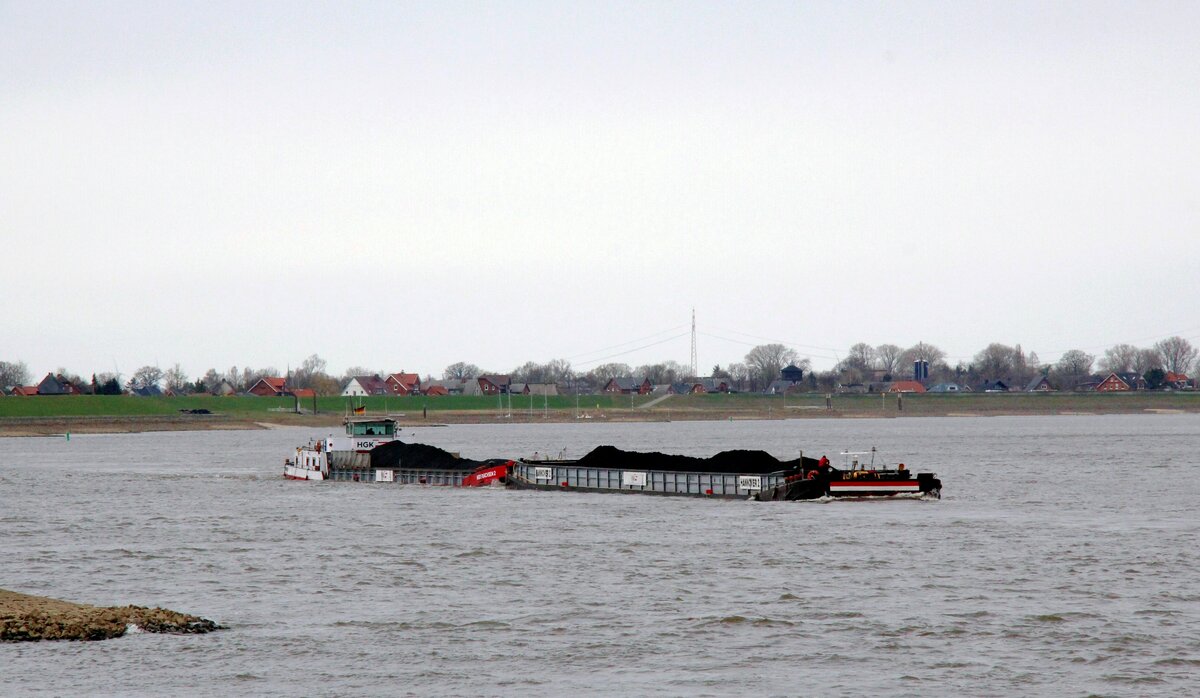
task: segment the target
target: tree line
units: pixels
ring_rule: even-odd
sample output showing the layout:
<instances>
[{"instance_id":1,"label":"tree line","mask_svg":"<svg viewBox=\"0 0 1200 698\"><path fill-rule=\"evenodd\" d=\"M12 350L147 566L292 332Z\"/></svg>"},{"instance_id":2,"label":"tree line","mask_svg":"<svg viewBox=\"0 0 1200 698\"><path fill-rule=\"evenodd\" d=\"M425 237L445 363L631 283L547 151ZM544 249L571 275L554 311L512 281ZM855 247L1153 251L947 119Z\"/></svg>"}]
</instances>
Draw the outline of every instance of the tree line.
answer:
<instances>
[{"instance_id":1,"label":"tree line","mask_svg":"<svg viewBox=\"0 0 1200 698\"><path fill-rule=\"evenodd\" d=\"M990 343L967 361L948 362L944 350L922 341L906 349L894 344L855 343L832 369L813 372L811 361L786 345L774 343L752 347L741 362L713 366L708 377L724 380L738 391L762 391L780 378L780 370L791 364L804 370L803 388L825 391L859 383L914 379L913 365L922 360L929 368L927 383L956 383L974 386L985 381L1003 381L1011 387L1022 387L1039 375L1048 377L1058 389L1070 390L1091 377L1094 372L1138 373L1151 388L1160 386L1168 373L1187 374L1200 371L1200 351L1185 338L1173 336L1146 347L1117 343L1098 357L1078 349L1066 351L1053 363L1042 363L1035 352L1026 353L1019 344ZM568 392L601 390L612 378L633 377L659 385L697 379L687 365L671 360L635 366L619 362L601 364L587 370L576 370L567 359L556 359L543 363L530 361L506 372L488 371L464 360L447 365L439 378L427 373L422 380L427 385L437 380L468 380L500 372L521 383L555 383ZM192 379L177 362L166 369L148 365L139 368L126 380L117 372L96 372L88 380L63 368L53 372L86 393L119 394L153 386L178 394L222 392L225 387L240 394L264 377L285 376L276 367L211 369ZM313 389L319 395L337 395L352 376L388 375L383 371L353 365L339 375L328 374L326 361L314 353L286 372L289 387ZM29 385L33 377L24 361L0 361L0 388Z\"/></svg>"}]
</instances>

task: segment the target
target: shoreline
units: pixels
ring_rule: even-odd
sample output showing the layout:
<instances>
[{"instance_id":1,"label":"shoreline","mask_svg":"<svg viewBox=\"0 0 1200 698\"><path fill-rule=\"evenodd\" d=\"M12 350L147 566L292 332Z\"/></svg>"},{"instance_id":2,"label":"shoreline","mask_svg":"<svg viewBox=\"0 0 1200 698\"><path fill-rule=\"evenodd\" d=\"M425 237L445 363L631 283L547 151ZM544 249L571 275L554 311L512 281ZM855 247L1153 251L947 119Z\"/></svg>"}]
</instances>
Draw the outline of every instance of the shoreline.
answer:
<instances>
[{"instance_id":1,"label":"shoreline","mask_svg":"<svg viewBox=\"0 0 1200 698\"><path fill-rule=\"evenodd\" d=\"M61 640L102 640L120 637L131 631L177 634L200 634L222 629L220 625L206 619L161 608L150 608L137 606L103 607L71 602L0 589L0 642L15 642Z\"/></svg>"},{"instance_id":2,"label":"shoreline","mask_svg":"<svg viewBox=\"0 0 1200 698\"><path fill-rule=\"evenodd\" d=\"M774 421L820 419L907 419L928 417L979 418L1002 416L1063 416L1200 414L1200 405L1194 408L1097 404L1032 408L1028 406L996 405L994 409L980 409L977 404L963 410L947 404L945 409L914 409L904 413L894 410L756 409L645 409L635 408L590 410L577 414L572 410L525 411L477 410L438 410L423 417L392 413L405 428L446 426L452 424L617 423L692 421ZM131 434L165 431L201 431L264 430L300 427L324 428L341 427L345 415L338 413L317 414L227 415L217 414L199 416L151 415L0 417L0 437L62 437L69 434Z\"/></svg>"}]
</instances>

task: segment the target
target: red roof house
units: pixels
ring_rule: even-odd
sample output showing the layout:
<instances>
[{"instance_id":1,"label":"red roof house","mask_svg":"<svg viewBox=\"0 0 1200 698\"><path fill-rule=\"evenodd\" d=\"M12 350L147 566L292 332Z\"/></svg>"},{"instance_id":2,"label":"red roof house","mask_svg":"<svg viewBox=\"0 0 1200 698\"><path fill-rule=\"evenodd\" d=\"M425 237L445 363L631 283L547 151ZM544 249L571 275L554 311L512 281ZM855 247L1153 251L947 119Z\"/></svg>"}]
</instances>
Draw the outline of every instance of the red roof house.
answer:
<instances>
[{"instance_id":1,"label":"red roof house","mask_svg":"<svg viewBox=\"0 0 1200 698\"><path fill-rule=\"evenodd\" d=\"M483 394L490 395L494 395L500 393L507 393L511 384L511 377L507 375L485 375L478 378L478 384Z\"/></svg>"},{"instance_id":2,"label":"red roof house","mask_svg":"<svg viewBox=\"0 0 1200 698\"><path fill-rule=\"evenodd\" d=\"M1110 373L1106 378L1096 385L1095 391L1100 392L1122 392L1132 390L1131 386L1127 382L1123 380L1115 373Z\"/></svg>"},{"instance_id":3,"label":"red roof house","mask_svg":"<svg viewBox=\"0 0 1200 698\"><path fill-rule=\"evenodd\" d=\"M286 379L282 377L262 377L247 392L258 396L269 397L276 397L281 395L285 392L286 386Z\"/></svg>"},{"instance_id":4,"label":"red roof house","mask_svg":"<svg viewBox=\"0 0 1200 698\"><path fill-rule=\"evenodd\" d=\"M885 392L894 393L925 393L926 389L923 384L917 381L895 381L888 386Z\"/></svg>"},{"instance_id":5,"label":"red roof house","mask_svg":"<svg viewBox=\"0 0 1200 698\"><path fill-rule=\"evenodd\" d=\"M1186 374L1174 372L1166 372L1164 379L1164 384L1168 385L1176 389L1186 389L1192 387L1192 382Z\"/></svg>"},{"instance_id":6,"label":"red roof house","mask_svg":"<svg viewBox=\"0 0 1200 698\"><path fill-rule=\"evenodd\" d=\"M421 391L420 377L417 373L391 373L385 380L388 390L391 394L400 395L419 394Z\"/></svg>"},{"instance_id":7,"label":"red roof house","mask_svg":"<svg viewBox=\"0 0 1200 698\"><path fill-rule=\"evenodd\" d=\"M14 386L10 394L13 396L35 396L38 394L38 390L37 386Z\"/></svg>"}]
</instances>

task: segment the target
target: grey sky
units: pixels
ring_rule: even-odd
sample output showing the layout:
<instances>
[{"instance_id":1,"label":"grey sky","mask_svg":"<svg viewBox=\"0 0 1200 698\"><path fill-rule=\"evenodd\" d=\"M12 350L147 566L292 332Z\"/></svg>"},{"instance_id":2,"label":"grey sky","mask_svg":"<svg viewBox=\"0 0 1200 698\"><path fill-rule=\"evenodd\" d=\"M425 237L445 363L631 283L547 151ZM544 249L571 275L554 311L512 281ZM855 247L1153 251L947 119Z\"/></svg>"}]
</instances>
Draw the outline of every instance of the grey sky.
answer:
<instances>
[{"instance_id":1,"label":"grey sky","mask_svg":"<svg viewBox=\"0 0 1200 698\"><path fill-rule=\"evenodd\" d=\"M61 365L80 373L180 362L193 376L210 367L293 365L315 351L337 372L352 364L435 373L457 359L502 371L525 361L570 357L584 370L601 356L633 364L689 357L686 322L697 309L701 368L738 360L757 342L783 340L826 367L853 342L933 343L965 359L992 341L1020 344L1049 361L1071 347L1098 352L1116 342L1147 344L1173 333L1200 340L1200 168L1200 5L1192 3L764 3L546 4L50 3L0 2L0 229L4 239L0 360L25 360L37 375Z\"/></svg>"}]
</instances>

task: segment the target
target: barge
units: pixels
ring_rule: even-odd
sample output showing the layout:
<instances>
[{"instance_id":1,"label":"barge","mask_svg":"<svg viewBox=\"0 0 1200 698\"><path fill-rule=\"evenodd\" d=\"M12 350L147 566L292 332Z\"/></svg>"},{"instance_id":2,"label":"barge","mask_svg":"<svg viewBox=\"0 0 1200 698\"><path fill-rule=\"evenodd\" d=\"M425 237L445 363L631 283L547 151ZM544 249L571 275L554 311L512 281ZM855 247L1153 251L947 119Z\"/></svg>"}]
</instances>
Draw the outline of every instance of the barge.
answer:
<instances>
[{"instance_id":1,"label":"barge","mask_svg":"<svg viewBox=\"0 0 1200 698\"><path fill-rule=\"evenodd\" d=\"M666 463L658 468L628 467L588 462L592 454L578 461L553 461L517 460L509 469L507 483L510 488L523 489L687 496L772 501L851 497L876 497L902 495L940 498L941 484L934 473L913 474L902 463L895 468L874 465L876 452L845 452L847 468L833 468L826 459L801 459L779 463L785 467L764 472L762 452L726 452L709 459L692 459L691 469L682 469ZM723 472L705 461L736 464L740 453L753 454L743 468L731 468ZM872 456L870 464L858 456ZM662 454L630 454L658 456Z\"/></svg>"},{"instance_id":2,"label":"barge","mask_svg":"<svg viewBox=\"0 0 1200 698\"><path fill-rule=\"evenodd\" d=\"M782 461L762 451L725 451L709 458L627 451L601 445L578 460L520 459L470 460L432 446L402 442L397 437L396 421L389 418L346 418L346 437L316 440L297 448L293 457L285 461L284 474L288 479L431 485L459 487L504 486L514 489L596 492L778 501L897 496L940 497L941 483L935 473L914 473L903 464L892 467L877 462L877 451L843 452L844 465L835 469L825 457Z\"/></svg>"}]
</instances>

